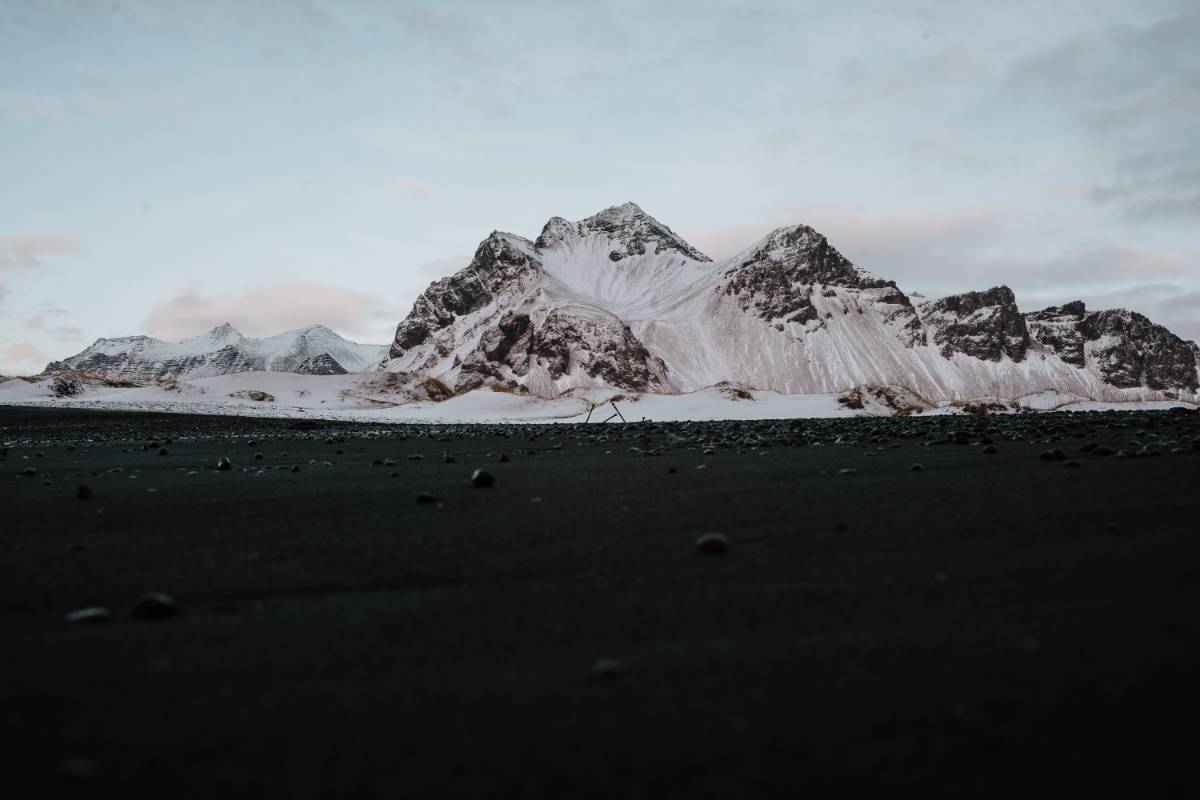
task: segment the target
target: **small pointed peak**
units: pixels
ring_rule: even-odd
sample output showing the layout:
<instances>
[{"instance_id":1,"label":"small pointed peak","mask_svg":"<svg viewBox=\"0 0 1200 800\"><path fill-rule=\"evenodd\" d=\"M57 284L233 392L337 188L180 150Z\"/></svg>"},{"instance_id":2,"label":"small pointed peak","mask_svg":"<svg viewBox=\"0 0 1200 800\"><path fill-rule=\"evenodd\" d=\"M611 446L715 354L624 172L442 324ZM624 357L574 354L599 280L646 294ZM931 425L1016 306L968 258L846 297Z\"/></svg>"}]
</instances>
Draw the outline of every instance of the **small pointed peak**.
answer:
<instances>
[{"instance_id":1,"label":"small pointed peak","mask_svg":"<svg viewBox=\"0 0 1200 800\"><path fill-rule=\"evenodd\" d=\"M547 221L535 242L535 246L540 249L552 247L568 238L577 234L577 225L561 217L555 216Z\"/></svg>"},{"instance_id":2,"label":"small pointed peak","mask_svg":"<svg viewBox=\"0 0 1200 800\"><path fill-rule=\"evenodd\" d=\"M317 323L312 323L301 328L296 332L303 334L333 334L336 333L323 324Z\"/></svg>"},{"instance_id":3,"label":"small pointed peak","mask_svg":"<svg viewBox=\"0 0 1200 800\"><path fill-rule=\"evenodd\" d=\"M633 202L629 201L621 205L607 208L577 223L577 232L582 236L593 234L606 236L616 244L610 254L611 260L618 261L629 256L645 254L647 244L653 244L657 253L672 250L694 260L706 262L711 260Z\"/></svg>"},{"instance_id":4,"label":"small pointed peak","mask_svg":"<svg viewBox=\"0 0 1200 800\"><path fill-rule=\"evenodd\" d=\"M225 322L215 327L209 331L208 335L212 338L216 339L231 336L239 336L243 335L229 322Z\"/></svg>"}]
</instances>

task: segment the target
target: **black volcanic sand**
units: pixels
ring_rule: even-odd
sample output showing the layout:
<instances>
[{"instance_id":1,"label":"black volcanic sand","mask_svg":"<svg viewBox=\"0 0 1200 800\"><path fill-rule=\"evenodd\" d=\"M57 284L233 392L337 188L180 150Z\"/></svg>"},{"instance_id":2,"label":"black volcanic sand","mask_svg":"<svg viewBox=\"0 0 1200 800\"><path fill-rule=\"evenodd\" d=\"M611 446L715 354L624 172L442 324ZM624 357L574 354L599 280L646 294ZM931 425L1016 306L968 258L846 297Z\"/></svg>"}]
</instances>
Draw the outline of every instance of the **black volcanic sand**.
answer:
<instances>
[{"instance_id":1,"label":"black volcanic sand","mask_svg":"<svg viewBox=\"0 0 1200 800\"><path fill-rule=\"evenodd\" d=\"M588 426L381 426L7 408L1 410L3 730L8 796L302 797L503 796L763 796L884 788L957 796L1058 792L1153 793L1192 769L1200 672L1200 413L1175 412ZM180 613L165 619L137 619L128 610L149 590L171 595ZM113 610L108 621L68 624L65 614L92 605ZM699 551L696 538L713 531L728 538L726 552ZM491 489L471 485L477 466L496 477ZM1041 459L1056 448L1068 461Z\"/></svg>"}]
</instances>

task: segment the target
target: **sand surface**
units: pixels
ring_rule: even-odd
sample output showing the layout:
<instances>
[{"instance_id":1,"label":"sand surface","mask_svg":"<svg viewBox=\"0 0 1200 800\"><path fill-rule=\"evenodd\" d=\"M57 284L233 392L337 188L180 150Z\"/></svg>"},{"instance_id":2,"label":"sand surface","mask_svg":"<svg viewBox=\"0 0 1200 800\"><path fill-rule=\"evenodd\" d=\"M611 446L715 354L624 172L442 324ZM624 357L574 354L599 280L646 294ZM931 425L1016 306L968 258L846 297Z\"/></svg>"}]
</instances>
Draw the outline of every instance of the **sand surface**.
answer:
<instances>
[{"instance_id":1,"label":"sand surface","mask_svg":"<svg viewBox=\"0 0 1200 800\"><path fill-rule=\"evenodd\" d=\"M1153 791L1191 769L1200 651L1200 416L1193 412L826 420L653 426L379 426L68 410L0 408L0 610L2 731L13 797L89 796L162 797L689 796L799 796L867 789L907 789L937 796L1011 796L1016 792ZM162 621L133 618L127 610L148 590L168 593L180 614ZM112 609L107 622L71 624L63 616L91 605ZM728 537L727 553L700 552L694 541L709 531ZM1087 444L1161 454L1127 458L1080 451ZM478 466L495 476L493 488L475 488L469 478ZM1078 466L1039 458L1056 447Z\"/></svg>"}]
</instances>

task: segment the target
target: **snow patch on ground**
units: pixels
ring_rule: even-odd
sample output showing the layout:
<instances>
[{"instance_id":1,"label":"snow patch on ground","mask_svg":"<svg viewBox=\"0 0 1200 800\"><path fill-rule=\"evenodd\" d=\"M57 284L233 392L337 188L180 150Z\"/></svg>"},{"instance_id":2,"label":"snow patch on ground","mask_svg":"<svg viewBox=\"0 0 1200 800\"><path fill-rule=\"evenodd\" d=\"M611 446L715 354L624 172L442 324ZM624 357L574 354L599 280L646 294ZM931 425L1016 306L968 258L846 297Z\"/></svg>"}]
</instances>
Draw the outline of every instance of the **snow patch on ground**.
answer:
<instances>
[{"instance_id":1,"label":"snow patch on ground","mask_svg":"<svg viewBox=\"0 0 1200 800\"><path fill-rule=\"evenodd\" d=\"M267 372L252 372L132 388L117 388L90 382L77 397L55 397L50 378L31 382L18 378L0 382L0 405L66 407L226 415L387 422L575 422L617 420L617 408L627 421L738 420L871 416L888 415L892 410L869 395L862 409L847 408L840 400L846 393L792 394L755 390L733 384L720 384L689 393L628 395L608 389L578 390L548 401L531 395L481 389L441 400L443 388L421 376L386 372L325 376ZM1017 403L1023 410L1074 410L1195 408L1195 403L1131 398L1129 402L1104 402L1062 392L1045 392L1020 398ZM915 413L962 413L961 407L943 402Z\"/></svg>"}]
</instances>

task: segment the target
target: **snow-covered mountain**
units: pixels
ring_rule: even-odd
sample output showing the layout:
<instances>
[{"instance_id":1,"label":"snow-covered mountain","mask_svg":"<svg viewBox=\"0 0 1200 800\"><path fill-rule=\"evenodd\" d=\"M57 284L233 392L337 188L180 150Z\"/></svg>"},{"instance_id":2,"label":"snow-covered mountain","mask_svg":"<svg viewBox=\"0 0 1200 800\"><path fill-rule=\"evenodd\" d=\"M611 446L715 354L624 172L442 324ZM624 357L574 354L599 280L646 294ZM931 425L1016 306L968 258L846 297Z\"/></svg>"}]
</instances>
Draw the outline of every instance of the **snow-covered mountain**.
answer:
<instances>
[{"instance_id":1,"label":"snow-covered mountain","mask_svg":"<svg viewBox=\"0 0 1200 800\"><path fill-rule=\"evenodd\" d=\"M615 388L643 392L691 391L725 381L786 393L829 393L869 384L904 386L932 401L984 397L1015 397L1048 389L1112 401L1168 390L1194 396L1200 383L1200 349L1136 313L1124 310L1088 312L1080 302L1024 315L1007 286L914 303L897 285L850 263L821 234L802 224L780 228L736 256L714 262L631 202L576 222L552 217L534 241L510 233L492 232L462 270L429 286L400 325L382 367L392 371L423 371L460 391L496 384L551 398L574 388Z\"/></svg>"},{"instance_id":2,"label":"snow-covered mountain","mask_svg":"<svg viewBox=\"0 0 1200 800\"><path fill-rule=\"evenodd\" d=\"M345 339L323 325L312 325L266 338L248 338L226 322L204 334L177 342L168 342L146 336L100 339L79 354L47 365L45 373L78 372L111 380L146 382L167 379L199 378L238 372L257 371L290 372L327 375L362 371L379 362L388 346L355 343Z\"/></svg>"}]
</instances>

